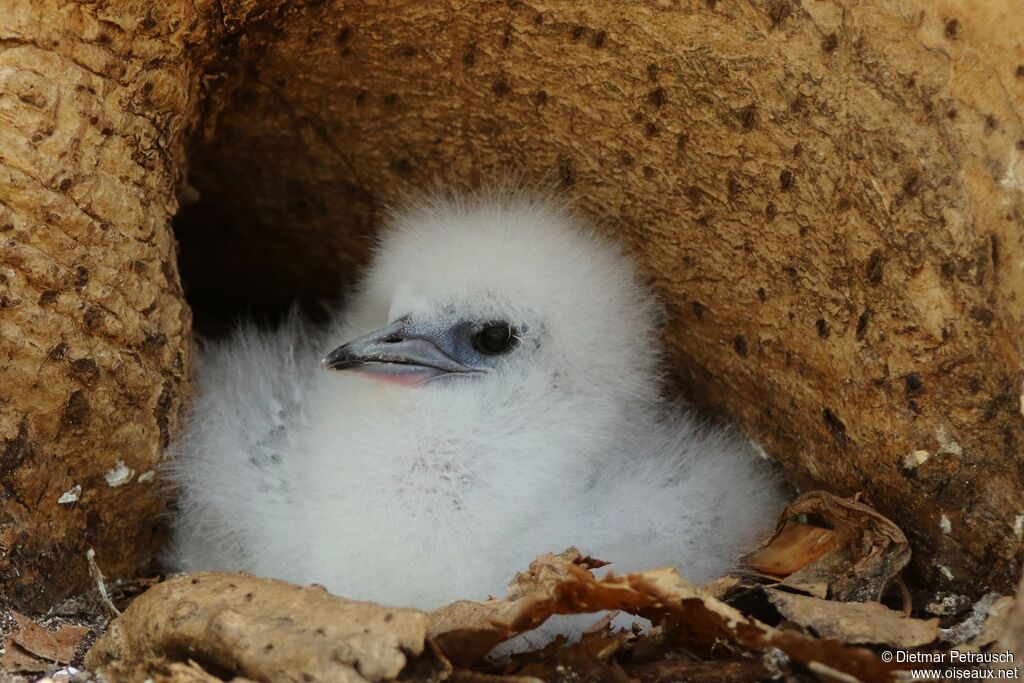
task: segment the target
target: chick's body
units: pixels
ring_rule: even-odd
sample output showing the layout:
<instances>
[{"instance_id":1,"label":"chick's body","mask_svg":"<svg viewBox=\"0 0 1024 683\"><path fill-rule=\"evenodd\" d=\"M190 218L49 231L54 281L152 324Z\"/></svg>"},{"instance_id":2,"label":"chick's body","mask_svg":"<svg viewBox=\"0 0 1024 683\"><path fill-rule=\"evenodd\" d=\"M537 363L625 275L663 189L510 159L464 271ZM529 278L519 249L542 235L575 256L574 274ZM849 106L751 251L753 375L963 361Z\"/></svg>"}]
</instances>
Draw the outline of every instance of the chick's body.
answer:
<instances>
[{"instance_id":1,"label":"chick's body","mask_svg":"<svg viewBox=\"0 0 1024 683\"><path fill-rule=\"evenodd\" d=\"M181 510L169 559L178 569L238 569L294 581L321 583L337 595L431 609L456 599L502 595L506 583L535 556L575 545L619 572L675 565L691 580L702 581L723 573L779 509L779 491L748 443L728 431L702 426L692 415L661 400L654 305L624 257L562 210L523 198L479 202L438 202L401 215L384 238L374 263L338 324L316 331L294 320L271 334L248 328L201 353L193 415L175 448ZM322 372L319 358L339 342L352 340L323 361L341 373Z\"/></svg>"}]
</instances>

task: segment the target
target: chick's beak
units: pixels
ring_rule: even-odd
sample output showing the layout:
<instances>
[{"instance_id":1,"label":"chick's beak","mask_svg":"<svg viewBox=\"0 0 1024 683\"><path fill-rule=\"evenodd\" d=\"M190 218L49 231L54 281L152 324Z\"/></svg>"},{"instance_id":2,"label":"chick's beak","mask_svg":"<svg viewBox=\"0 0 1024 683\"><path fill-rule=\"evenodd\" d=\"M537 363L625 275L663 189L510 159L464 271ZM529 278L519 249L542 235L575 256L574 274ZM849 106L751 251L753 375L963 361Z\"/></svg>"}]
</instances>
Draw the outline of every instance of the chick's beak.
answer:
<instances>
[{"instance_id":1,"label":"chick's beak","mask_svg":"<svg viewBox=\"0 0 1024 683\"><path fill-rule=\"evenodd\" d=\"M399 320L377 331L341 346L331 352L322 360L321 365L324 369L339 372L352 372L371 376L376 379L401 383L415 383L443 374L456 374L475 373L480 371L456 360L444 349L451 346L449 335L429 328L422 328L403 320Z\"/></svg>"}]
</instances>

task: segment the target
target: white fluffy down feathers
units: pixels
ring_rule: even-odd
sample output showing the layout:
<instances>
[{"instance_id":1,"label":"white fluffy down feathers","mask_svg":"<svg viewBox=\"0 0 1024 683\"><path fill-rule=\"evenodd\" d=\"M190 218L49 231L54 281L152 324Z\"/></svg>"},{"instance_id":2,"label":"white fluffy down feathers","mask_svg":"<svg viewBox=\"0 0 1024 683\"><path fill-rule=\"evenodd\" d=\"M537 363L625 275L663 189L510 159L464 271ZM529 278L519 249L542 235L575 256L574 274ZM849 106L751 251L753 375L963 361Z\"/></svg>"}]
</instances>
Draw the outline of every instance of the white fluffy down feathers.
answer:
<instances>
[{"instance_id":1,"label":"white fluffy down feathers","mask_svg":"<svg viewBox=\"0 0 1024 683\"><path fill-rule=\"evenodd\" d=\"M173 448L173 477L181 493L169 563L178 570L227 569L321 585L341 596L430 609L454 600L503 595L505 584L537 555L576 546L620 572L670 565L698 583L726 572L781 508L777 484L748 442L731 431L703 424L691 413L662 399L655 305L625 256L568 212L539 199L438 200L399 215L382 240L375 261L335 324L316 330L295 318L272 333L245 326L228 339L203 348L197 370L198 393L184 432ZM424 374L418 383L383 381L396 364L373 362L353 372L324 372L319 361L331 348L398 322L420 331L473 372ZM506 322L518 338L506 353L489 356L464 338L492 321Z\"/></svg>"}]
</instances>

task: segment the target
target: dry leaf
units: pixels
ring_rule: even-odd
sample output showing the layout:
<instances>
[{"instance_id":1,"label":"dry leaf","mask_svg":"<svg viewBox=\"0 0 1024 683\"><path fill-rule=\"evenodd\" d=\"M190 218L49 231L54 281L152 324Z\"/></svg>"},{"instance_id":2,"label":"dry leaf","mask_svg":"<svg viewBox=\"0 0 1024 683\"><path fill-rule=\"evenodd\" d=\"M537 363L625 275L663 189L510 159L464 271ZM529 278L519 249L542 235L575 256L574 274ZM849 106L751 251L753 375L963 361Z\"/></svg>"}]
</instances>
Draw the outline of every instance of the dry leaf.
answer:
<instances>
[{"instance_id":1,"label":"dry leaf","mask_svg":"<svg viewBox=\"0 0 1024 683\"><path fill-rule=\"evenodd\" d=\"M386 608L370 603L350 601L333 596L320 586L302 587L280 581L237 574L205 572L169 579L138 597L87 654L86 664L115 680L133 680L141 669L155 669L193 658L229 672L262 681L328 680L346 682L380 681L395 678L406 666L409 657L423 653L427 616L415 610Z\"/></svg>"},{"instance_id":2,"label":"dry leaf","mask_svg":"<svg viewBox=\"0 0 1024 683\"><path fill-rule=\"evenodd\" d=\"M62 664L70 663L80 643L88 635L90 628L65 623L52 632L43 628L30 618L14 612L12 616L19 626L8 637L28 652L38 657Z\"/></svg>"},{"instance_id":3,"label":"dry leaf","mask_svg":"<svg viewBox=\"0 0 1024 683\"><path fill-rule=\"evenodd\" d=\"M43 673L53 666L52 662L37 657L27 652L8 639L5 645L5 652L0 661L0 671L11 673Z\"/></svg>"},{"instance_id":4,"label":"dry leaf","mask_svg":"<svg viewBox=\"0 0 1024 683\"><path fill-rule=\"evenodd\" d=\"M878 601L887 587L910 560L910 546L904 534L895 524L867 505L822 491L814 491L802 495L789 505L781 516L774 535L747 559L748 564L773 570L764 573L781 575L781 570L799 567L782 581L783 585L816 597L848 602ZM801 518L811 521L828 533L815 534L803 528L808 523L800 522Z\"/></svg>"},{"instance_id":5,"label":"dry leaf","mask_svg":"<svg viewBox=\"0 0 1024 683\"><path fill-rule=\"evenodd\" d=\"M526 571L518 573L507 586L507 598L514 599L559 579L568 578L572 575L573 567L585 570L590 570L606 566L607 562L583 555L576 547L571 547L561 553L557 554L542 554L531 563Z\"/></svg>"},{"instance_id":6,"label":"dry leaf","mask_svg":"<svg viewBox=\"0 0 1024 683\"><path fill-rule=\"evenodd\" d=\"M664 627L666 635L677 645L699 656L710 657L729 648L759 653L777 648L793 660L808 666L819 663L864 681L889 681L891 668L869 651L845 646L836 642L816 640L798 633L781 631L746 616L691 585L670 568L598 579L564 555L544 557L539 568L549 580L536 582L533 591L517 594L516 598L478 603L459 602L432 614L428 636L450 660L461 666L469 666L483 657L496 645L508 638L534 627L553 614L585 613L608 609L618 609L647 618Z\"/></svg>"},{"instance_id":7,"label":"dry leaf","mask_svg":"<svg viewBox=\"0 0 1024 683\"><path fill-rule=\"evenodd\" d=\"M766 574L779 577L786 577L807 566L828 552L835 550L842 543L839 535L833 530L801 523L785 518L781 527L767 544L747 558L746 562L751 568Z\"/></svg>"},{"instance_id":8,"label":"dry leaf","mask_svg":"<svg viewBox=\"0 0 1024 683\"><path fill-rule=\"evenodd\" d=\"M11 672L43 672L53 668L54 664L67 664L71 662L79 645L88 634L90 629L86 627L68 624L64 624L52 631L44 628L29 617L16 612L8 613L16 626L8 635L5 644L5 652L0 661L0 670Z\"/></svg>"},{"instance_id":9,"label":"dry leaf","mask_svg":"<svg viewBox=\"0 0 1024 683\"><path fill-rule=\"evenodd\" d=\"M766 592L772 604L787 619L801 626L812 629L819 637L832 639L846 644L876 644L899 648L912 648L932 643L939 636L938 619L921 620L910 618L877 602L858 603L829 601L768 588Z\"/></svg>"}]
</instances>

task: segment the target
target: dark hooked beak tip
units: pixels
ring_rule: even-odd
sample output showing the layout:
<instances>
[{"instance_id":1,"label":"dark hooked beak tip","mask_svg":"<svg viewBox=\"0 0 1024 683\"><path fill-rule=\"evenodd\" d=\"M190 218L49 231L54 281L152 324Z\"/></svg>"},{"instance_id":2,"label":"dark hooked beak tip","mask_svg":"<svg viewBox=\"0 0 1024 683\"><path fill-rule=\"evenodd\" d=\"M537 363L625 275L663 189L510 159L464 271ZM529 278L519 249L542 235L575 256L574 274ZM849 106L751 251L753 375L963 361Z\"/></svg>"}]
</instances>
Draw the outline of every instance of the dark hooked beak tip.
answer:
<instances>
[{"instance_id":1,"label":"dark hooked beak tip","mask_svg":"<svg viewBox=\"0 0 1024 683\"><path fill-rule=\"evenodd\" d=\"M357 366L363 363L363 359L355 357L350 353L347 344L334 350L321 360L321 368L330 371L343 371Z\"/></svg>"}]
</instances>

